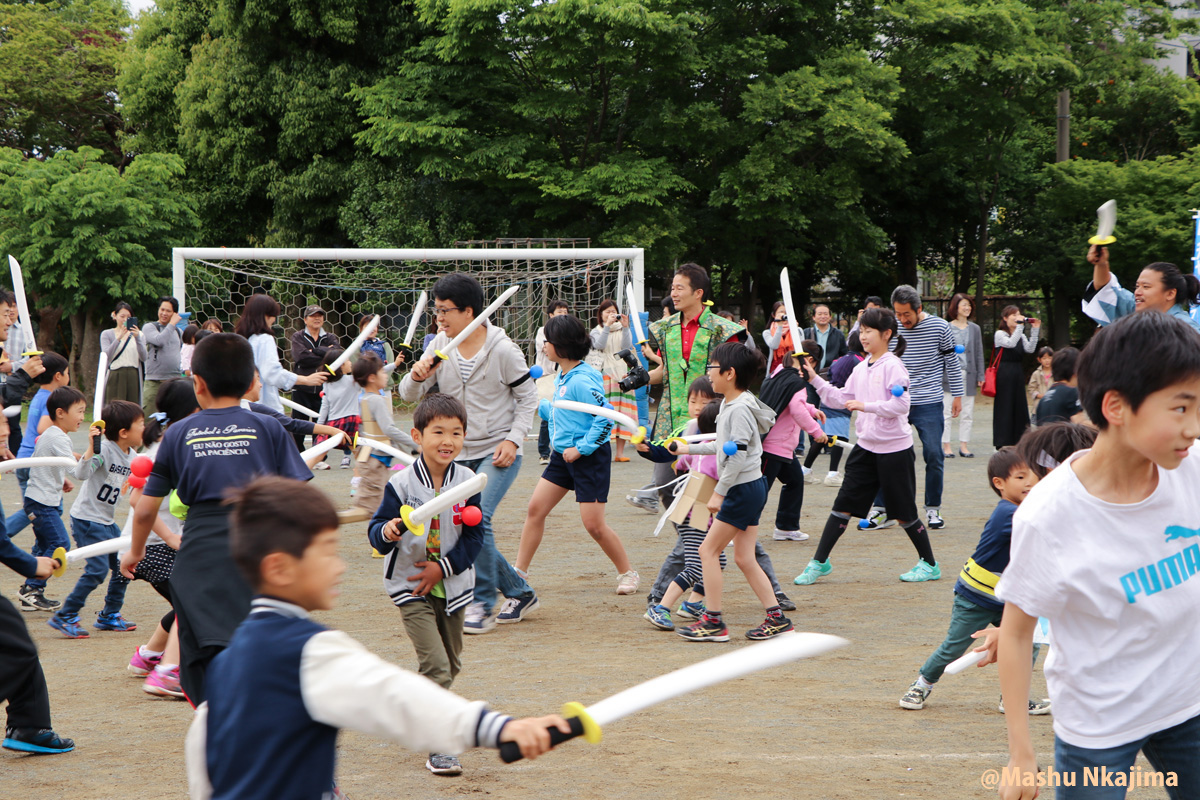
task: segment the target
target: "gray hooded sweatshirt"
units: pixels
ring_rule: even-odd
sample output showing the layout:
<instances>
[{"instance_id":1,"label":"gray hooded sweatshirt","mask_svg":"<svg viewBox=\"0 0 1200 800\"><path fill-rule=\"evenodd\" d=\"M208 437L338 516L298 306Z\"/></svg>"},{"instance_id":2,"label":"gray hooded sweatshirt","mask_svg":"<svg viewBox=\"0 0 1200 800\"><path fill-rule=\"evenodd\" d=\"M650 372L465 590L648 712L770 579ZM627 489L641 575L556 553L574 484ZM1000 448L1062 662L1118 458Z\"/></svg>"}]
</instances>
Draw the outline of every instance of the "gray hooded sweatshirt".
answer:
<instances>
[{"instance_id":1,"label":"gray hooded sweatshirt","mask_svg":"<svg viewBox=\"0 0 1200 800\"><path fill-rule=\"evenodd\" d=\"M752 482L763 476L761 468L763 455L762 438L772 427L776 418L774 410L760 402L753 393L746 391L733 400L723 400L718 414L715 440L689 445L689 453L717 456L718 481L715 493L725 496L733 486ZM727 442L735 442L739 448L731 455L724 454L723 445Z\"/></svg>"}]
</instances>

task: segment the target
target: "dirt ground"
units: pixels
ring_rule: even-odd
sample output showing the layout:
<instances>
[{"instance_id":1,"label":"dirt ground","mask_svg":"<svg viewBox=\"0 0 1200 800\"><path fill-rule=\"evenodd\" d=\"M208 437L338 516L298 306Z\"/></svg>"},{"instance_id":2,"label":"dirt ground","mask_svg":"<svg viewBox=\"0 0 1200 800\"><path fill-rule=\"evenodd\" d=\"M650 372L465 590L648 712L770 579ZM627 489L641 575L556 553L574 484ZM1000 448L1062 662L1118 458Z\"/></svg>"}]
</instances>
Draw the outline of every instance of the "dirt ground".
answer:
<instances>
[{"instance_id":1,"label":"dirt ground","mask_svg":"<svg viewBox=\"0 0 1200 800\"><path fill-rule=\"evenodd\" d=\"M774 542L769 535L778 493L773 491L760 537L798 611L790 614L798 630L838 634L853 643L841 651L771 670L677 699L609 725L601 744L572 741L535 762L504 766L492 751L467 752L461 777L435 778L423 768L425 756L352 731L340 736L338 782L352 800L494 796L504 798L712 798L767 797L952 799L996 796L981 786L981 773L1007 763L1006 737L995 667L944 677L922 712L900 710L897 701L946 632L956 572L971 552L996 500L985 479L991 427L990 405L981 401L976 409L975 459L946 461L945 528L931 535L944 578L935 583L905 584L896 579L917 560L902 530L847 533L832 557L835 572L812 587L791 585L810 557L837 490L821 486L807 486L802 528L814 537L808 543ZM725 615L735 637L729 644L693 644L644 622L645 595L672 540L650 536L657 519L622 502L625 492L650 481L650 464L638 459L614 466L608 520L621 536L643 583L636 596L615 596L616 571L581 528L574 503L564 502L554 514L530 575L542 607L518 625L500 626L489 635L465 637L464 668L453 690L515 716L556 712L565 700L589 704L635 684L736 647L754 646L740 635L761 621L761 610L735 566L727 573ZM150 698L124 669L135 646L145 642L166 605L147 585L134 583L124 613L140 625L135 633L96 632L83 642L61 639L40 613L23 615L38 645L49 684L56 731L77 741L77 751L61 756L0 755L0 798L186 798L183 738L192 713L185 702ZM343 530L343 554L349 564L339 608L317 618L354 636L374 652L406 668L417 666L397 612L381 589L381 561L370 559L361 523ZM515 558L527 498L540 475L535 442L528 441L521 473L496 517L496 539L503 555ZM346 505L350 472L317 472L315 484ZM1041 763L1053 759L1052 717L1031 718ZM0 499L8 510L17 508L17 481L10 476L0 483ZM65 598L78 571L50 584L50 597ZM14 602L19 580L6 571L0 584ZM98 590L81 616L90 624L102 595ZM1165 797L1161 790L1134 789L1130 798ZM1046 696L1040 660L1033 693ZM23 548L33 543L29 528L16 539ZM918 458L918 493L924 483Z\"/></svg>"}]
</instances>

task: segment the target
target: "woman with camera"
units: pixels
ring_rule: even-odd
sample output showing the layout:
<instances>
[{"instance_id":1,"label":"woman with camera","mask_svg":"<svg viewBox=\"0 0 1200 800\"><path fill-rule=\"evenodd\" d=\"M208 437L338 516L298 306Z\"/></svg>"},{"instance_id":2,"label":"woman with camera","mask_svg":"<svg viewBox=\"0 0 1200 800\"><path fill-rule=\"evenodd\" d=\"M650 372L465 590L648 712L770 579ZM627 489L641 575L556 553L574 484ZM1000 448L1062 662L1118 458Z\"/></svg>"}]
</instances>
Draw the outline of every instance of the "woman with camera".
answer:
<instances>
[{"instance_id":1,"label":"woman with camera","mask_svg":"<svg viewBox=\"0 0 1200 800\"><path fill-rule=\"evenodd\" d=\"M105 404L114 400L125 400L141 406L142 368L147 356L146 346L136 318L132 316L132 309L128 303L122 301L117 303L111 316L114 321L114 328L105 330L101 333L101 350L108 356L108 369L105 390Z\"/></svg>"},{"instance_id":2,"label":"woman with camera","mask_svg":"<svg viewBox=\"0 0 1200 800\"><path fill-rule=\"evenodd\" d=\"M1025 317L1017 306L1011 305L1002 308L1001 322L993 337L998 359L993 421L993 443L997 449L1004 446L1016 445L1029 424L1029 411L1026 397L1023 367L1023 355L1035 351L1040 331L1040 320ZM1027 321L1031 324L1030 335L1025 335L1024 326Z\"/></svg>"},{"instance_id":3,"label":"woman with camera","mask_svg":"<svg viewBox=\"0 0 1200 800\"><path fill-rule=\"evenodd\" d=\"M615 303L612 299L606 299L601 302L597 311L598 324L590 333L593 350L586 361L602 373L607 402L616 410L632 418L637 419L637 407L634 391L624 392L618 383L628 375L629 368L617 354L621 351L631 349L633 345L628 317L619 313ZM629 458L623 455L626 442L635 433L618 425L613 429L616 440L614 461L629 462Z\"/></svg>"}]
</instances>

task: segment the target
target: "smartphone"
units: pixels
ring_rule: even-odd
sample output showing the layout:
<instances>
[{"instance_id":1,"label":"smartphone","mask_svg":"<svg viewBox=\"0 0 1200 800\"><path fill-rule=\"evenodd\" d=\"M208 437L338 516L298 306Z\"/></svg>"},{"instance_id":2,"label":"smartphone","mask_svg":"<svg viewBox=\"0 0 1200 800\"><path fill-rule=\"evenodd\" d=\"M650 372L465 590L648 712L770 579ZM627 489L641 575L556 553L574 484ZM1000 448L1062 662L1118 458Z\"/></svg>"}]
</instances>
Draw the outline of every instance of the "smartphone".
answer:
<instances>
[{"instance_id":1,"label":"smartphone","mask_svg":"<svg viewBox=\"0 0 1200 800\"><path fill-rule=\"evenodd\" d=\"M127 318L125 325L127 329L131 329L138 326L138 318L130 316L132 317Z\"/></svg>"}]
</instances>

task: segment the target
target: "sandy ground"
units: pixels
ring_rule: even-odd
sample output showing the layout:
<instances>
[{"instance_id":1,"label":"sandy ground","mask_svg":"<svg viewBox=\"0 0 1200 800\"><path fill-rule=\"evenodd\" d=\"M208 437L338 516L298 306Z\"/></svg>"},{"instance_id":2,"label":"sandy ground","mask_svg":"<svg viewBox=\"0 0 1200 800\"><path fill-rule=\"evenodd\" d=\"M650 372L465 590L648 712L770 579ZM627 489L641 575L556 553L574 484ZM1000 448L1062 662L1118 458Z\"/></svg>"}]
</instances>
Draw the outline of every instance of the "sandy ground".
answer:
<instances>
[{"instance_id":1,"label":"sandy ground","mask_svg":"<svg viewBox=\"0 0 1200 800\"><path fill-rule=\"evenodd\" d=\"M960 798L996 796L981 786L981 773L1006 764L1005 718L996 710L999 690L994 667L944 678L922 712L900 710L896 702L947 630L955 573L971 552L996 500L985 481L991 424L990 407L981 401L976 411L976 460L948 460L943 511L948 526L932 536L944 577L936 583L904 584L896 579L917 560L903 531L848 532L833 555L834 573L810 588L790 585L810 557L837 490L821 486L807 486L802 528L814 536L808 543L773 542L769 532L778 493L772 493L761 538L798 610L791 614L798 630L834 633L852 640L849 648L673 700L609 726L600 745L574 741L533 763L504 766L492 751L467 752L462 777L438 778L423 769L424 755L354 732L340 737L339 782L350 798L635 798L668 797ZM608 520L621 535L644 584L635 596L615 596L616 572L580 526L575 505L566 501L553 515L531 573L542 607L523 622L467 639L456 692L517 716L554 712L565 700L591 703L654 676L751 643L740 635L761 621L761 610L735 566L727 573L725 614L735 638L728 644L693 644L643 621L645 594L672 540L650 536L656 519L621 502L626 491L650 481L648 462L615 465ZM145 641L166 606L149 586L133 584L124 612L141 627L132 633L94 632L90 640L67 641L46 625L47 614L24 614L40 650L51 692L55 728L78 744L76 752L61 756L0 755L0 798L181 798L187 795L181 743L192 713L186 703L149 697L124 669L135 646ZM350 633L379 655L407 668L417 666L398 614L381 589L381 561L370 559L362 523L343 530L343 553L349 564L338 609L318 615L322 622ZM535 442L529 441L520 476L497 515L497 540L502 554L515 558L527 498L540 475ZM347 505L348 471L317 472L315 484ZM1051 716L1031 719L1041 763L1052 760ZM17 481L10 476L0 483L0 498L7 509L17 508ZM63 598L72 586L71 574L50 584L49 596ZM6 571L2 590L14 601L18 579ZM1042 698L1046 690L1039 661L1033 692ZM90 624L101 596L95 594L82 616ZM1140 789L1131 798L1166 797L1160 790ZM16 539L25 548L33 542L29 528ZM918 492L924 483L918 458Z\"/></svg>"}]
</instances>

